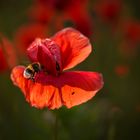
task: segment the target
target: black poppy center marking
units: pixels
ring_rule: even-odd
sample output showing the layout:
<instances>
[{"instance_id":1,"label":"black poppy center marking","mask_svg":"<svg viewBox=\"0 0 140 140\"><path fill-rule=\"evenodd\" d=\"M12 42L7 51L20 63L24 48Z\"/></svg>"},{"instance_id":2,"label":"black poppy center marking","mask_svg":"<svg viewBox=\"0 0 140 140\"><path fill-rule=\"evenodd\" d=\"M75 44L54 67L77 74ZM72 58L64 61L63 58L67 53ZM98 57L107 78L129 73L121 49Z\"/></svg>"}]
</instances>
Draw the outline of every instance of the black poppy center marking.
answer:
<instances>
[{"instance_id":1,"label":"black poppy center marking","mask_svg":"<svg viewBox=\"0 0 140 140\"><path fill-rule=\"evenodd\" d=\"M74 92L70 93L73 95L76 93Z\"/></svg>"},{"instance_id":2,"label":"black poppy center marking","mask_svg":"<svg viewBox=\"0 0 140 140\"><path fill-rule=\"evenodd\" d=\"M60 71L60 67L57 61L56 62L56 70L59 71Z\"/></svg>"}]
</instances>

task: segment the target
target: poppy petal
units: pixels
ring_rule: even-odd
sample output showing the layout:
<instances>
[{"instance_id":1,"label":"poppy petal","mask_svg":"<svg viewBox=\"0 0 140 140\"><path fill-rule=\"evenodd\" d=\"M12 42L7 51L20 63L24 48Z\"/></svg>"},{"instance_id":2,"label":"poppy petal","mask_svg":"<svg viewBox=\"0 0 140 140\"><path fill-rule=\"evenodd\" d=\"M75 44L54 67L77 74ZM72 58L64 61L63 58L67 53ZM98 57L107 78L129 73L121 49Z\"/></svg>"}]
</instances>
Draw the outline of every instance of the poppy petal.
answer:
<instances>
[{"instance_id":1,"label":"poppy petal","mask_svg":"<svg viewBox=\"0 0 140 140\"><path fill-rule=\"evenodd\" d=\"M53 77L43 78L45 77L44 73L39 73L41 74L37 75L36 80L38 82L44 84L44 85L49 84L53 85L54 87L58 87L60 94L62 98L62 103L69 108L74 107L72 106L78 105L87 101L93 97L103 86L103 79L101 74L96 72L88 72L80 71L77 71L73 72L66 72L62 73L59 77Z\"/></svg>"},{"instance_id":2,"label":"poppy petal","mask_svg":"<svg viewBox=\"0 0 140 140\"><path fill-rule=\"evenodd\" d=\"M78 105L87 101L91 99L103 86L103 82L102 75L98 73L94 72L68 72L66 77L64 78L67 79L67 80L65 84L62 88L61 90L62 94L62 98L65 106L67 106L67 108L70 108L76 105Z\"/></svg>"},{"instance_id":3,"label":"poppy petal","mask_svg":"<svg viewBox=\"0 0 140 140\"><path fill-rule=\"evenodd\" d=\"M91 51L91 45L87 37L86 37L78 31L72 28L65 28L54 35L51 39L55 41L58 45L60 48L61 53L62 67L64 70L69 69L73 67L81 62L86 58L87 58Z\"/></svg>"},{"instance_id":4,"label":"poppy petal","mask_svg":"<svg viewBox=\"0 0 140 140\"><path fill-rule=\"evenodd\" d=\"M76 105L78 105L87 101L93 97L102 87L103 86L103 82L101 74L94 72L66 72L58 76L47 75L43 72L38 73L35 78L35 83L30 80L24 78L23 76L23 72L25 68L21 66L18 66L13 69L11 76L11 78L15 85L17 85L23 92L25 96L27 101L33 106L39 108L47 107L50 109L54 109L59 108L63 105L64 105L68 108L70 108Z\"/></svg>"},{"instance_id":5,"label":"poppy petal","mask_svg":"<svg viewBox=\"0 0 140 140\"><path fill-rule=\"evenodd\" d=\"M61 107L62 105L61 96L60 98L59 90L55 87L51 85L42 85L44 84L34 82L30 80L24 78L23 76L23 72L25 69L26 68L22 66L18 66L13 69L11 74L11 78L14 84L19 87L24 94L24 95L26 99L31 105L32 106L37 107L35 108L40 108L40 109L44 107L48 107L49 109L53 109Z\"/></svg>"},{"instance_id":6,"label":"poppy petal","mask_svg":"<svg viewBox=\"0 0 140 140\"><path fill-rule=\"evenodd\" d=\"M49 39L39 39L39 38L35 40L27 50L28 55L30 59L34 62L38 61L39 62L43 65L44 69L49 73L51 73L55 75L56 75L58 74L56 73L61 71L61 59L60 52L59 48L55 42ZM59 66L59 70L58 68Z\"/></svg>"}]
</instances>

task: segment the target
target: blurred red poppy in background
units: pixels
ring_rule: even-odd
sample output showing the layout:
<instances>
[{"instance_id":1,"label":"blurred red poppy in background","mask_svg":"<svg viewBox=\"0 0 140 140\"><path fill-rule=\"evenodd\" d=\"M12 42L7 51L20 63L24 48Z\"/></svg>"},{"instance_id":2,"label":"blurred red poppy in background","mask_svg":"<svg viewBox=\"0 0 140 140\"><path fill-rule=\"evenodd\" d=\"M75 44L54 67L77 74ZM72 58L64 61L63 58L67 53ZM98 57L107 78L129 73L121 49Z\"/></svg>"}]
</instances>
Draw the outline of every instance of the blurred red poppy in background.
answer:
<instances>
[{"instance_id":1,"label":"blurred red poppy in background","mask_svg":"<svg viewBox=\"0 0 140 140\"><path fill-rule=\"evenodd\" d=\"M5 71L8 67L6 59L4 55L4 53L0 45L0 62L1 60L0 68L0 72L1 72Z\"/></svg>"},{"instance_id":2,"label":"blurred red poppy in background","mask_svg":"<svg viewBox=\"0 0 140 140\"><path fill-rule=\"evenodd\" d=\"M44 5L44 2L35 2L30 8L28 12L29 17L32 21L43 24L48 24L52 18L54 14L54 10L51 6L51 5L45 3Z\"/></svg>"},{"instance_id":3,"label":"blurred red poppy in background","mask_svg":"<svg viewBox=\"0 0 140 140\"><path fill-rule=\"evenodd\" d=\"M122 54L122 55L127 57L130 58L133 56L137 56L135 55L139 52L137 51L139 47L138 47L140 43L140 23L139 21L131 20L125 20L121 25L121 31L120 31L122 35L122 41L119 47Z\"/></svg>"},{"instance_id":4,"label":"blurred red poppy in background","mask_svg":"<svg viewBox=\"0 0 140 140\"><path fill-rule=\"evenodd\" d=\"M122 4L120 0L100 0L95 4L94 9L95 13L97 14L98 18L100 18L105 22L110 23L114 23L112 24L116 23L121 13L122 8Z\"/></svg>"},{"instance_id":5,"label":"blurred red poppy in background","mask_svg":"<svg viewBox=\"0 0 140 140\"><path fill-rule=\"evenodd\" d=\"M0 72L3 72L14 67L16 64L17 66L17 60L18 62L16 54L15 49L13 46L13 45L8 39L1 35L0 50L0 63L1 61L0 68Z\"/></svg>"},{"instance_id":6,"label":"blurred red poppy in background","mask_svg":"<svg viewBox=\"0 0 140 140\"><path fill-rule=\"evenodd\" d=\"M122 25L122 29L124 37L128 42L132 42L133 44L137 44L139 42L140 44L140 22L138 21L130 20L126 20Z\"/></svg>"},{"instance_id":7,"label":"blurred red poppy in background","mask_svg":"<svg viewBox=\"0 0 140 140\"><path fill-rule=\"evenodd\" d=\"M54 25L54 30L57 27L61 27L62 24L62 28L59 28L55 30L57 31L65 27L65 26L69 26L71 25L66 25L67 19L73 24L70 26L73 26L80 31L85 35L89 37L92 33L92 22L91 17L87 9L88 4L88 0L83 0L81 3L81 0L66 0L68 1L60 0L36 0L30 9L29 11L29 15L30 19L35 19L36 22L45 23L49 26L50 26ZM58 22L58 20L62 22L58 24L61 25L59 26L55 26Z\"/></svg>"},{"instance_id":8,"label":"blurred red poppy in background","mask_svg":"<svg viewBox=\"0 0 140 140\"><path fill-rule=\"evenodd\" d=\"M128 75L129 71L129 66L125 64L124 65L120 64L121 65L116 65L115 69L115 73L119 76L121 77L124 76Z\"/></svg>"},{"instance_id":9,"label":"blurred red poppy in background","mask_svg":"<svg viewBox=\"0 0 140 140\"><path fill-rule=\"evenodd\" d=\"M17 30L14 37L15 38L15 42L16 46L20 53L25 55L26 54L26 50L30 44L34 41L34 39L38 37L42 37L42 38L47 36L47 30L46 26L43 25L38 23L30 23L19 27L19 29L17 29Z\"/></svg>"},{"instance_id":10,"label":"blurred red poppy in background","mask_svg":"<svg viewBox=\"0 0 140 140\"><path fill-rule=\"evenodd\" d=\"M72 20L75 25L74 27L84 34L85 35L89 37L92 35L93 29L92 24L92 20L88 10L87 9L88 4L87 2L89 1L85 0L82 2L79 0L75 1L71 1L71 4L66 8L64 13L66 16L67 17Z\"/></svg>"},{"instance_id":11,"label":"blurred red poppy in background","mask_svg":"<svg viewBox=\"0 0 140 140\"><path fill-rule=\"evenodd\" d=\"M30 79L25 78L23 74L25 70L25 66L18 66L13 69L11 76L13 83L21 89L25 96L27 101L33 106L38 108L42 108L47 107L53 109L59 108L63 105L69 108L87 101L93 97L103 86L103 81L101 73L93 72L76 71L68 72L63 71L72 68L87 58L91 51L91 45L87 37L86 37L76 30L72 28L67 28L62 30L49 39L36 39L30 46L27 51L29 57L32 62L39 62L43 67L41 71L35 74L34 81Z\"/></svg>"}]
</instances>

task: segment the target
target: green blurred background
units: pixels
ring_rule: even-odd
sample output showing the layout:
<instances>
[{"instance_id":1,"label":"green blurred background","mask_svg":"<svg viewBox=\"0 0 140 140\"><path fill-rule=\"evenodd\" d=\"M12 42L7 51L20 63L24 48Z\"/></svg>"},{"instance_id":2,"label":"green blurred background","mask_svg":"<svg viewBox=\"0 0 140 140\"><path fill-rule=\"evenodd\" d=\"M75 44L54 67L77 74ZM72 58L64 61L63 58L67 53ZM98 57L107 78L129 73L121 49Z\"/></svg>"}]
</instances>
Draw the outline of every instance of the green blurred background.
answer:
<instances>
[{"instance_id":1,"label":"green blurred background","mask_svg":"<svg viewBox=\"0 0 140 140\"><path fill-rule=\"evenodd\" d=\"M134 54L127 56L121 52L119 47L124 39L122 36L121 32L118 26L113 28L118 28L112 32L112 25L104 22L97 17L91 7L95 5L98 2L90 0L87 9L91 17L93 33L90 37L94 49L90 56L82 63L75 68L76 70L95 71L102 72L104 79L104 87L95 97L86 103L69 109L63 107L58 110L50 110L46 109L40 110L32 107L26 102L21 90L14 86L10 79L10 70L0 73L0 140L18 139L23 140L44 140L46 139L51 140L56 139L56 133L58 140L109 140L125 140L140 139L140 73L140 42L136 43ZM17 28L24 24L29 22L27 16L27 11L34 1L30 0L26 0L22 1L14 0L0 0L0 32L10 39L12 41L14 32L16 32ZM122 20L130 18L140 23L140 1L128 0L121 1L124 8L120 14ZM23 64L22 60L20 60L19 64ZM57 128L56 125L56 120L57 122Z\"/></svg>"}]
</instances>

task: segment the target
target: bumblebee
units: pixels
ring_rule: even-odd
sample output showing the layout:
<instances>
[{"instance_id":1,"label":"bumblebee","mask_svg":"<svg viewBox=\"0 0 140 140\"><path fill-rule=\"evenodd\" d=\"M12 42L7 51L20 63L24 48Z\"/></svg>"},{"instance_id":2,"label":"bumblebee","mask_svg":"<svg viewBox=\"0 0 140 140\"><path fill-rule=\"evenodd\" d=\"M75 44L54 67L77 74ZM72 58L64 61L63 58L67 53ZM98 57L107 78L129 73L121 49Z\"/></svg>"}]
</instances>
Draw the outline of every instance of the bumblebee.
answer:
<instances>
[{"instance_id":1,"label":"bumblebee","mask_svg":"<svg viewBox=\"0 0 140 140\"><path fill-rule=\"evenodd\" d=\"M34 78L35 74L41 71L41 64L39 62L35 62L33 63L28 65L25 69L23 73L24 78L28 79L32 79L30 80L34 81Z\"/></svg>"}]
</instances>

